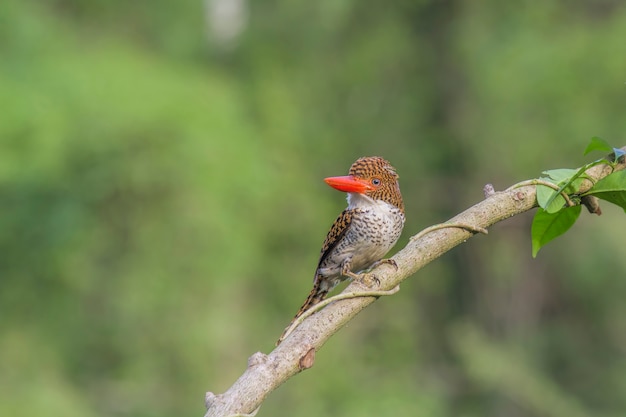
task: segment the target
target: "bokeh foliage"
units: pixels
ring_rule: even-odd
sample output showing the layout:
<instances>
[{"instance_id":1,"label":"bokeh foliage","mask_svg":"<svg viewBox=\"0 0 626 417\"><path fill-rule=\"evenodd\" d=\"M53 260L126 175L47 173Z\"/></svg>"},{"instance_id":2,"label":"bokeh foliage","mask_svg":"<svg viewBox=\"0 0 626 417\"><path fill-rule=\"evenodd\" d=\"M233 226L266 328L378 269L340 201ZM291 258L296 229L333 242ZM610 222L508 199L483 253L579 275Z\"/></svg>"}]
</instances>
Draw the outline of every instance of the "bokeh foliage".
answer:
<instances>
[{"instance_id":1,"label":"bokeh foliage","mask_svg":"<svg viewBox=\"0 0 626 417\"><path fill-rule=\"evenodd\" d=\"M249 2L245 28L234 43L224 45L211 38L202 2L57 0L46 2L6 0L0 4L0 380L0 414L10 416L187 416L203 414L203 391L223 392L245 368L246 358L256 350L268 351L309 290L318 251L326 230L344 204L343 197L321 183L323 176L343 174L358 156L379 154L392 161L400 173L408 220L402 242L428 224L441 221L482 198L482 186L489 181L498 189L551 168L583 165L582 151L591 136L601 136L618 146L624 145L626 6L620 1L593 2L405 1L386 2L346 0ZM626 414L626 258L623 211L607 207L602 218L586 216L565 236L531 259L528 215L513 219L468 242L410 279L396 296L377 302L323 348L313 369L294 378L270 397L258 415L317 416L321 415L518 416L620 416Z\"/></svg>"}]
</instances>

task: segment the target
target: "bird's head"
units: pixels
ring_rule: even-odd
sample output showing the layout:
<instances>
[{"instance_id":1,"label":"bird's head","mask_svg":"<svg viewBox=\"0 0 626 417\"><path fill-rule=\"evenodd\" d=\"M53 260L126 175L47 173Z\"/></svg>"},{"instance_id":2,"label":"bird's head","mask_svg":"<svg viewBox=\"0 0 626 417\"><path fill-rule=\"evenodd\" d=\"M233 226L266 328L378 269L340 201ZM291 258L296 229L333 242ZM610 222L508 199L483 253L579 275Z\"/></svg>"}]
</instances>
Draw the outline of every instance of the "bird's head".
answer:
<instances>
[{"instance_id":1,"label":"bird's head","mask_svg":"<svg viewBox=\"0 0 626 417\"><path fill-rule=\"evenodd\" d=\"M380 157L362 157L353 163L347 176L331 177L325 178L325 182L335 189L345 192L363 194L375 200L380 200L385 201L399 208L404 211L403 203L398 182L399 177L394 168L389 162Z\"/></svg>"}]
</instances>

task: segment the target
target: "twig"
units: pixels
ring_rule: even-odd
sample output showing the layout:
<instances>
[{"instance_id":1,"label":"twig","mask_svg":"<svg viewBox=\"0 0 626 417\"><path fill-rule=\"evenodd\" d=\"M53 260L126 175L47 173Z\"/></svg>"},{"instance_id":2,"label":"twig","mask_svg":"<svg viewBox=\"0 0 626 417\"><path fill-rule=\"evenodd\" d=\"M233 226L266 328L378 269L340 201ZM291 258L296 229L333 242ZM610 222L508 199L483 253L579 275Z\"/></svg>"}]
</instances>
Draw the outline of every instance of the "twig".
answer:
<instances>
[{"instance_id":1,"label":"twig","mask_svg":"<svg viewBox=\"0 0 626 417\"><path fill-rule=\"evenodd\" d=\"M448 228L457 228L464 229L473 233L488 234L488 230L482 227L458 222L447 222L445 223L437 224L426 228L410 238L411 241L417 240L421 238L427 234L437 230Z\"/></svg>"},{"instance_id":2,"label":"twig","mask_svg":"<svg viewBox=\"0 0 626 417\"><path fill-rule=\"evenodd\" d=\"M555 191L559 191L560 195L564 198L568 207L574 206L576 204L572 202L568 195L557 185L548 181L543 180L539 179L531 179L533 180L528 180L520 182L508 188L506 191L525 186L534 185L534 186L539 185L545 186L554 189Z\"/></svg>"},{"instance_id":3,"label":"twig","mask_svg":"<svg viewBox=\"0 0 626 417\"><path fill-rule=\"evenodd\" d=\"M283 340L301 323L306 319L329 304L336 301L353 298L362 297L376 297L392 295L398 292L401 287L398 285L390 290L376 290L341 293L323 300L306 311L296 319L293 322L285 332L282 337Z\"/></svg>"}]
</instances>

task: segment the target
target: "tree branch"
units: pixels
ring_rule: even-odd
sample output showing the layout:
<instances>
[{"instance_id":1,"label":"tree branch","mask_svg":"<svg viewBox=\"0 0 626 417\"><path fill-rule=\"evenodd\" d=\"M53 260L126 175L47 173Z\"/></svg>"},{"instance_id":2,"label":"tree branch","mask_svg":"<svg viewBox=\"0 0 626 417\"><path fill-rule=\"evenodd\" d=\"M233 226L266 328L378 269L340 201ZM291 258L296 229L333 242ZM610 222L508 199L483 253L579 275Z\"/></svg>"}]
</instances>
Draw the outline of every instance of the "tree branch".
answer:
<instances>
[{"instance_id":1,"label":"tree branch","mask_svg":"<svg viewBox=\"0 0 626 417\"><path fill-rule=\"evenodd\" d=\"M254 415L266 397L275 389L292 376L313 365L315 354L331 336L377 298L373 296L361 296L335 301L300 324L280 345L267 355L259 352L249 357L247 369L224 394L216 395L210 392L206 394L207 417L246 415ZM447 222L457 224L447 228L436 228L426 234L420 233L410 240L408 244L393 257L397 267L383 264L368 274L375 275L380 284L376 290L389 291L423 267L456 246L465 242L475 234L463 228L459 228L458 224L472 224L477 231L536 207L536 181L519 183L502 192L493 192L493 187L486 186L486 199L468 209ZM607 163L594 166L585 172L588 177L581 186L580 193L590 189L594 183L615 171L625 169L626 164L623 156L613 170ZM343 292L348 293L359 293L373 290L353 281Z\"/></svg>"}]
</instances>

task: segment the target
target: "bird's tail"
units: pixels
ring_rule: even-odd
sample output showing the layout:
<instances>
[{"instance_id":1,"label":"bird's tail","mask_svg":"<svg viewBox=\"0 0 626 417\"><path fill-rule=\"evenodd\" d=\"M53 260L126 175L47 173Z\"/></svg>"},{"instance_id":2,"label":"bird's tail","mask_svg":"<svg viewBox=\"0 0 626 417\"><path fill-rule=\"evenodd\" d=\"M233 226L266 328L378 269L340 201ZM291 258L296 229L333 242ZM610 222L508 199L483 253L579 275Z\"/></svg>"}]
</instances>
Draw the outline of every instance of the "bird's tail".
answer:
<instances>
[{"instance_id":1,"label":"bird's tail","mask_svg":"<svg viewBox=\"0 0 626 417\"><path fill-rule=\"evenodd\" d=\"M280 337L276 343L277 347L291 331L294 323L299 317L312 307L320 302L325 298L328 293L330 289L324 284L323 280L316 277L313 288L305 301L289 324L285 329Z\"/></svg>"}]
</instances>

